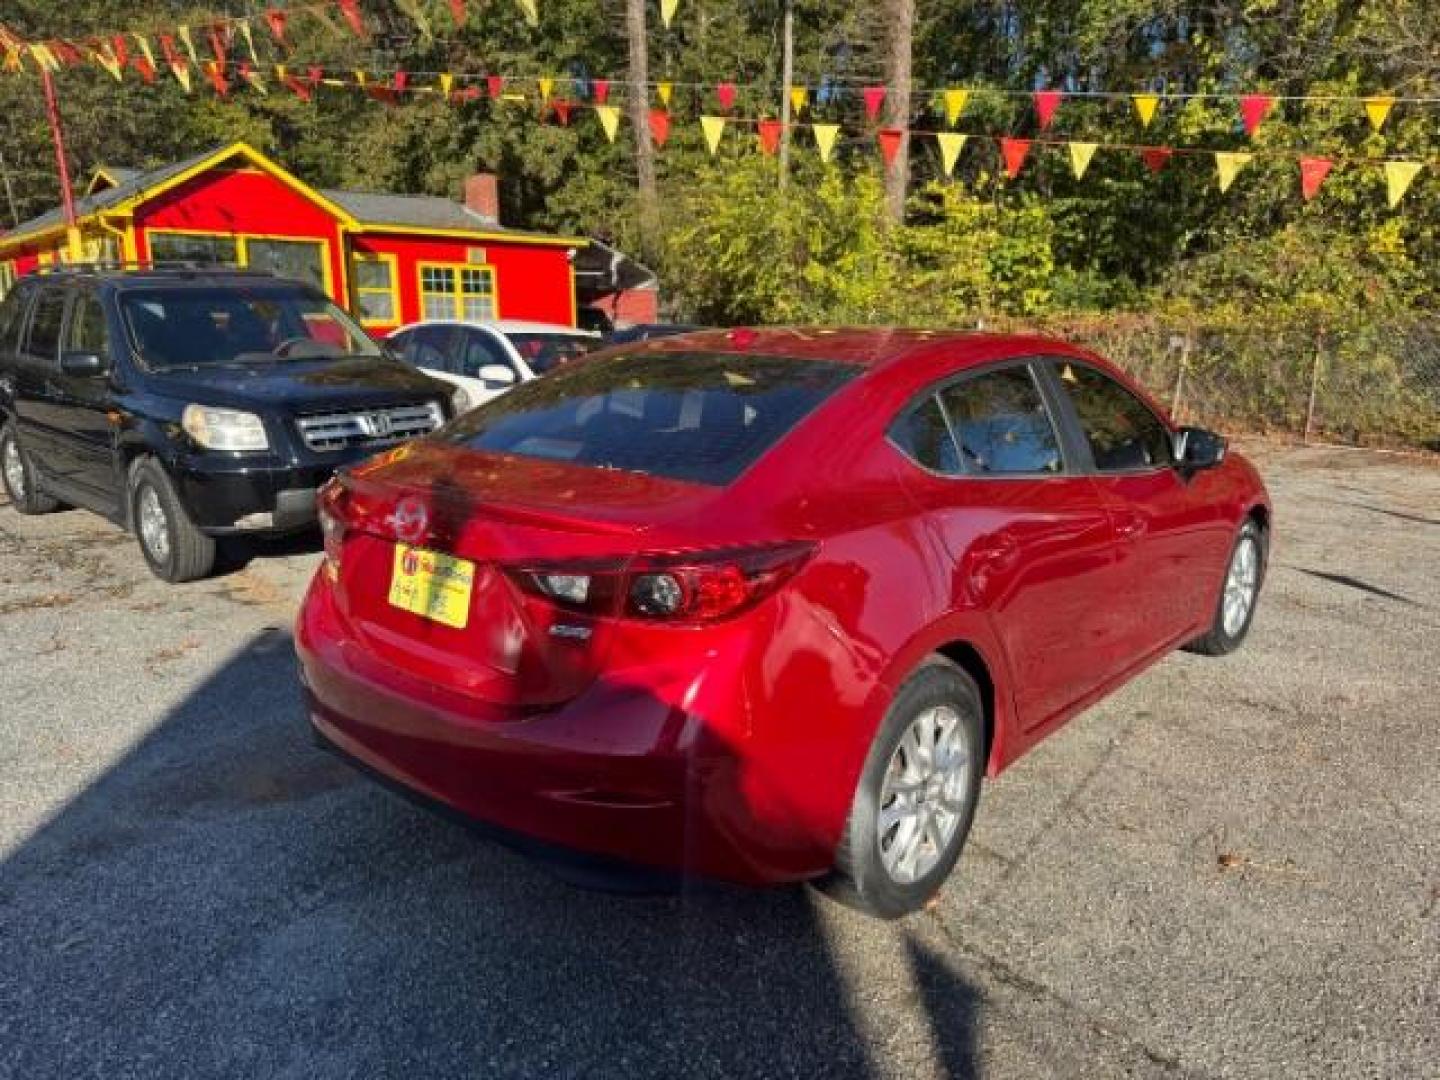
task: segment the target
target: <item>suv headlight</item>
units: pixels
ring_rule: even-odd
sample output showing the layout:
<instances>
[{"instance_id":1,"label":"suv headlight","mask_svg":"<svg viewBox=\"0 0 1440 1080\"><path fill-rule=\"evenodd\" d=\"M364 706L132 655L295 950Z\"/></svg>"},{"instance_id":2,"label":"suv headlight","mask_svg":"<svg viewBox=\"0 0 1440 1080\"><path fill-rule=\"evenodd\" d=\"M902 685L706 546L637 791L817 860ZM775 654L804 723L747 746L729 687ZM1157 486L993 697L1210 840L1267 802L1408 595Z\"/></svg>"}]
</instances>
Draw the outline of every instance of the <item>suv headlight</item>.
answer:
<instances>
[{"instance_id":1,"label":"suv headlight","mask_svg":"<svg viewBox=\"0 0 1440 1080\"><path fill-rule=\"evenodd\" d=\"M263 423L256 414L242 411L210 407L192 403L186 406L182 415L182 427L197 444L208 449L224 451L262 451L268 449L268 440Z\"/></svg>"}]
</instances>

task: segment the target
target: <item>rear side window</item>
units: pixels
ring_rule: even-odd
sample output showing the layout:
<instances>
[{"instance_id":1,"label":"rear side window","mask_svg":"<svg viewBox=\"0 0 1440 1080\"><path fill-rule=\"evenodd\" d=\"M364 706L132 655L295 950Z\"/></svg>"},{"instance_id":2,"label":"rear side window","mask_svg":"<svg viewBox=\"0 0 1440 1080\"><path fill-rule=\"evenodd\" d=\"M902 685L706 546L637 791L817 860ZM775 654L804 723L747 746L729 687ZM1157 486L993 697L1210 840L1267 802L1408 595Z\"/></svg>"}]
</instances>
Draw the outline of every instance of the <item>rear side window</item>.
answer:
<instances>
[{"instance_id":1,"label":"rear side window","mask_svg":"<svg viewBox=\"0 0 1440 1080\"><path fill-rule=\"evenodd\" d=\"M77 297L72 309L68 335L67 349L80 352L95 353L103 356L108 353L108 332L103 308L97 296L90 293L85 293Z\"/></svg>"},{"instance_id":2,"label":"rear side window","mask_svg":"<svg viewBox=\"0 0 1440 1080\"><path fill-rule=\"evenodd\" d=\"M392 336L390 341L404 361L412 365L436 371L453 371L453 366L449 352L449 346L453 338L453 328L449 326L423 326Z\"/></svg>"},{"instance_id":3,"label":"rear side window","mask_svg":"<svg viewBox=\"0 0 1440 1080\"><path fill-rule=\"evenodd\" d=\"M932 394L906 412L892 426L888 436L894 444L915 461L930 471L950 475L960 473L959 455L937 395Z\"/></svg>"},{"instance_id":4,"label":"rear side window","mask_svg":"<svg viewBox=\"0 0 1440 1080\"><path fill-rule=\"evenodd\" d=\"M17 346L17 339L24 312L30 294L27 290L15 289L0 305L0 357L6 355Z\"/></svg>"},{"instance_id":5,"label":"rear side window","mask_svg":"<svg viewBox=\"0 0 1440 1080\"><path fill-rule=\"evenodd\" d=\"M859 373L855 366L832 362L710 353L620 354L560 368L546 378L527 383L465 415L448 428L450 439L474 449L622 470L719 486L727 485L838 388Z\"/></svg>"},{"instance_id":6,"label":"rear side window","mask_svg":"<svg viewBox=\"0 0 1440 1080\"><path fill-rule=\"evenodd\" d=\"M58 360L58 352L66 300L65 292L58 289L49 289L42 293L38 299L31 321L26 351L32 360L53 363Z\"/></svg>"},{"instance_id":7,"label":"rear side window","mask_svg":"<svg viewBox=\"0 0 1440 1080\"><path fill-rule=\"evenodd\" d=\"M1054 473L1062 470L1062 458L1057 435L1037 384L1028 366L1001 368L945 387L939 394L959 446L964 472L979 474Z\"/></svg>"},{"instance_id":8,"label":"rear side window","mask_svg":"<svg viewBox=\"0 0 1440 1080\"><path fill-rule=\"evenodd\" d=\"M1112 472L1168 467L1174 464L1169 430L1140 399L1108 376L1085 365L1059 361L1056 366L1060 379L1077 413L1080 425L1089 443L1095 465L1100 472Z\"/></svg>"}]
</instances>

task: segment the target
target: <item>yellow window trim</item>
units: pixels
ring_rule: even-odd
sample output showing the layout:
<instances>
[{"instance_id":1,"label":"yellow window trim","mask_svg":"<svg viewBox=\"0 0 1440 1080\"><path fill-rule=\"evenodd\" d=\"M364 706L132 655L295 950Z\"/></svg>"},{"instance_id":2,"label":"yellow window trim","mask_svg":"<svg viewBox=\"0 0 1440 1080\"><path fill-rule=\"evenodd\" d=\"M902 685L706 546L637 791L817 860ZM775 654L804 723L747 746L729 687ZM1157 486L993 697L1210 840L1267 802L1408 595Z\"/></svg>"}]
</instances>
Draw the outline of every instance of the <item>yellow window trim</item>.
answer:
<instances>
[{"instance_id":1,"label":"yellow window trim","mask_svg":"<svg viewBox=\"0 0 1440 1080\"><path fill-rule=\"evenodd\" d=\"M399 259L396 253L375 253L354 251L352 255L352 262L378 262L388 264L390 285L386 288L365 287L359 284L359 275L355 274L356 313L363 326L380 326L397 325L402 322L399 282ZM359 301L365 294L388 294L391 300L392 319L365 319L358 314L363 308Z\"/></svg>"},{"instance_id":2,"label":"yellow window trim","mask_svg":"<svg viewBox=\"0 0 1440 1080\"><path fill-rule=\"evenodd\" d=\"M453 319L464 322L464 298L466 294L459 287L460 275L455 276L456 290L452 293L427 292L424 286L424 273L426 269L442 269L484 271L489 275L492 319L501 318L498 277L493 264L446 261L427 261L417 263L416 276L419 304L419 313L421 320L425 320L425 300L427 295L448 297L453 301Z\"/></svg>"},{"instance_id":3,"label":"yellow window trim","mask_svg":"<svg viewBox=\"0 0 1440 1080\"><path fill-rule=\"evenodd\" d=\"M333 280L330 243L327 239L268 233L235 233L212 230L177 228L147 228L143 229L150 263L154 263L153 239L158 236L207 237L234 240L236 247L237 265L243 268L249 268L248 242L253 240L289 242L309 244L320 247L323 288L328 296L343 307L349 306L336 299Z\"/></svg>"}]
</instances>

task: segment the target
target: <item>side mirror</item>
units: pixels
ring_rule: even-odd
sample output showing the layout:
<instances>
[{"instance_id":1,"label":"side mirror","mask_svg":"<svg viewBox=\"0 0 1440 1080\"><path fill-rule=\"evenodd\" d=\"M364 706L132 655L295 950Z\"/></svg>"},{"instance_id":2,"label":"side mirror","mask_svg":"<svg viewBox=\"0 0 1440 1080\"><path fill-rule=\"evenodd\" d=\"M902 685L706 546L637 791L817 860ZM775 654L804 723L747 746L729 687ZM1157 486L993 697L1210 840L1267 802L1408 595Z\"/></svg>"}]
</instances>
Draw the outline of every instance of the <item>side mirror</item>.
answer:
<instances>
[{"instance_id":1,"label":"side mirror","mask_svg":"<svg viewBox=\"0 0 1440 1080\"><path fill-rule=\"evenodd\" d=\"M510 386L517 380L514 371L508 366L501 364L488 364L481 367L478 372L478 378L488 385Z\"/></svg>"},{"instance_id":2,"label":"side mirror","mask_svg":"<svg viewBox=\"0 0 1440 1080\"><path fill-rule=\"evenodd\" d=\"M97 377L107 374L109 367L107 359L99 353L86 351L66 351L60 357L60 369L63 374L74 377Z\"/></svg>"},{"instance_id":3,"label":"side mirror","mask_svg":"<svg viewBox=\"0 0 1440 1080\"><path fill-rule=\"evenodd\" d=\"M1184 427L1173 436L1176 466L1187 471L1217 467L1226 458L1227 440L1217 433L1199 427Z\"/></svg>"}]
</instances>

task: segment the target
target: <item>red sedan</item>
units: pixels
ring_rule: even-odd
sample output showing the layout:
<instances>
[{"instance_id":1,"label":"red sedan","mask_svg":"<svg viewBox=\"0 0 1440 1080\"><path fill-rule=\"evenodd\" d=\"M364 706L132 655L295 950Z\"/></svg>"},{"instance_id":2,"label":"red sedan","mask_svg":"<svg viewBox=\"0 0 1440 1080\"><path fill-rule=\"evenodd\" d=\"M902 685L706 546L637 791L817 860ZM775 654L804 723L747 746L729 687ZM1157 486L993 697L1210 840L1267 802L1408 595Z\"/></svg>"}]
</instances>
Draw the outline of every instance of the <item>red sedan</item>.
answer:
<instances>
[{"instance_id":1,"label":"red sedan","mask_svg":"<svg viewBox=\"0 0 1440 1080\"><path fill-rule=\"evenodd\" d=\"M918 909L939 889L957 860L974 816L982 775L994 776L1066 720L1176 648L1222 655L1247 636L1265 569L1271 508L1257 471L1209 431L1175 427L1141 390L1099 357L1054 340L981 334L797 329L700 333L597 354L480 407L427 438L345 472L321 494L326 556L299 615L297 639L311 721L323 741L429 800L536 841L650 866L752 883L819 879L864 910L891 917Z\"/></svg>"}]
</instances>

